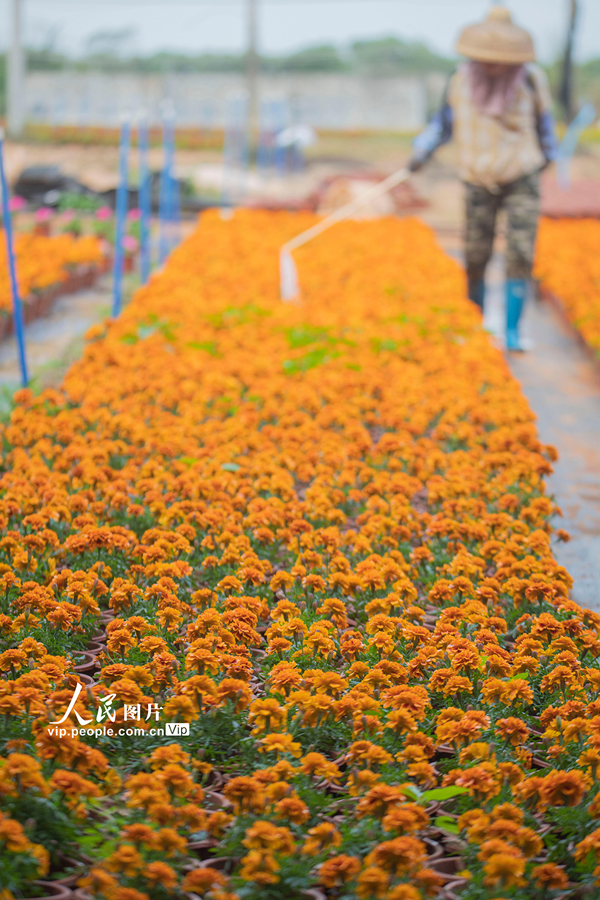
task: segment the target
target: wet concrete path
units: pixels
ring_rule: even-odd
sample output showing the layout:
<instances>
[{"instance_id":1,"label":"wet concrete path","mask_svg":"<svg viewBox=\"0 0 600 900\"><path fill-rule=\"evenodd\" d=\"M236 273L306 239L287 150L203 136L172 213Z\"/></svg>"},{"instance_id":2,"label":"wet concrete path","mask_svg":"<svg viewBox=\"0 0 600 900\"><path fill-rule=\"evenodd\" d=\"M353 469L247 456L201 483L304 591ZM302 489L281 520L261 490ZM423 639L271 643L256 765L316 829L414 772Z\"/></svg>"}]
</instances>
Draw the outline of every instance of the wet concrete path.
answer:
<instances>
[{"instance_id":1,"label":"wet concrete path","mask_svg":"<svg viewBox=\"0 0 600 900\"><path fill-rule=\"evenodd\" d=\"M554 465L554 474L547 479L548 490L563 512L563 519L558 524L570 533L572 541L555 545L555 553L560 563L566 567L574 579L573 598L582 605L600 611L600 359L597 363L581 344L576 335L547 301L530 299L525 314L523 333L533 344L527 353L509 354L509 364L536 414L540 440L556 447L560 458ZM490 330L497 335L503 335L504 308L502 259L496 256L490 268L487 304L485 321Z\"/></svg>"},{"instance_id":2,"label":"wet concrete path","mask_svg":"<svg viewBox=\"0 0 600 900\"><path fill-rule=\"evenodd\" d=\"M86 331L95 323L110 315L111 303L111 278L107 275L101 278L94 287L58 298L49 313L26 326L26 344L29 373L33 389L58 385L69 365L81 355ZM0 342L0 387L6 398L20 386L20 375L15 337Z\"/></svg>"}]
</instances>

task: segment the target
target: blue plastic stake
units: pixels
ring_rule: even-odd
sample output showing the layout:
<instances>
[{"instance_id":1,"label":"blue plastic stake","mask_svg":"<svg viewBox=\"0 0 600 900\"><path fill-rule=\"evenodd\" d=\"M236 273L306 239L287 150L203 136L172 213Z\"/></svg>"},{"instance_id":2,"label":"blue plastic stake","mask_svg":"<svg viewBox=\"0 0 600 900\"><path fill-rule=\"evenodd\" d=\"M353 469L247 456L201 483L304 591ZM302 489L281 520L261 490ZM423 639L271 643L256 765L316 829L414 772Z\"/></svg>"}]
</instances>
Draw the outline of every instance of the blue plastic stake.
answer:
<instances>
[{"instance_id":1,"label":"blue plastic stake","mask_svg":"<svg viewBox=\"0 0 600 900\"><path fill-rule=\"evenodd\" d=\"M124 122L121 126L119 152L119 180L116 199L115 245L114 252L113 277L113 299L112 315L115 319L120 314L122 305L122 291L124 252L123 243L128 202L128 159L130 139L130 128L128 123Z\"/></svg>"},{"instance_id":2,"label":"blue plastic stake","mask_svg":"<svg viewBox=\"0 0 600 900\"><path fill-rule=\"evenodd\" d=\"M596 112L593 104L587 102L579 111L569 126L560 145L557 163L557 178L560 189L567 190L571 187L571 166L574 153L582 133L591 125L595 118Z\"/></svg>"},{"instance_id":3,"label":"blue plastic stake","mask_svg":"<svg viewBox=\"0 0 600 900\"><path fill-rule=\"evenodd\" d=\"M180 188L179 181L173 172L172 177L172 211L173 233L173 250L181 241L181 203Z\"/></svg>"},{"instance_id":4,"label":"blue plastic stake","mask_svg":"<svg viewBox=\"0 0 600 900\"><path fill-rule=\"evenodd\" d=\"M171 237L173 214L173 183L174 139L174 122L170 118L165 120L163 127L163 149L164 159L160 185L159 220L159 261L162 266L169 254L171 247Z\"/></svg>"},{"instance_id":5,"label":"blue plastic stake","mask_svg":"<svg viewBox=\"0 0 600 900\"><path fill-rule=\"evenodd\" d=\"M140 275L142 284L146 284L150 278L151 270L151 203L149 157L149 135L147 122L143 121L139 124L138 135L139 159L139 196L140 218Z\"/></svg>"},{"instance_id":6,"label":"blue plastic stake","mask_svg":"<svg viewBox=\"0 0 600 900\"><path fill-rule=\"evenodd\" d=\"M28 376L24 332L24 320L16 273L12 226L12 220L9 207L9 193L5 174L3 157L4 145L4 132L0 128L0 179L2 194L2 211L12 299L14 327L17 343L22 385L26 388L29 380Z\"/></svg>"}]
</instances>

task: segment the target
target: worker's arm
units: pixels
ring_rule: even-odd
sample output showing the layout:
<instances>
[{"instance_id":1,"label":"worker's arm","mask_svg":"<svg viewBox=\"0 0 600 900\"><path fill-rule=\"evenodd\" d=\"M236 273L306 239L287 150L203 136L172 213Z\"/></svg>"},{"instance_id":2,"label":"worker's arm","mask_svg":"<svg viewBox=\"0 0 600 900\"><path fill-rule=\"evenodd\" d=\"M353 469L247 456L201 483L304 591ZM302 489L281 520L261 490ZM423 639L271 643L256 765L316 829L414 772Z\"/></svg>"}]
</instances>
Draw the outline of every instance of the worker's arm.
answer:
<instances>
[{"instance_id":1,"label":"worker's arm","mask_svg":"<svg viewBox=\"0 0 600 900\"><path fill-rule=\"evenodd\" d=\"M537 130L539 142L547 164L548 165L557 160L559 152L559 145L556 130L554 117L551 112L545 111L538 115L537 120Z\"/></svg>"},{"instance_id":2,"label":"worker's arm","mask_svg":"<svg viewBox=\"0 0 600 900\"><path fill-rule=\"evenodd\" d=\"M534 97L536 117L536 128L540 146L546 161L547 166L558 159L559 147L554 116L552 110L552 99L547 78L542 69L537 66L529 66L527 81L533 91Z\"/></svg>"},{"instance_id":3,"label":"worker's arm","mask_svg":"<svg viewBox=\"0 0 600 900\"><path fill-rule=\"evenodd\" d=\"M436 111L423 131L413 140L413 155L408 165L410 171L417 171L433 154L438 148L451 140L453 132L453 116L452 109L448 101L448 91L446 91L441 107Z\"/></svg>"}]
</instances>

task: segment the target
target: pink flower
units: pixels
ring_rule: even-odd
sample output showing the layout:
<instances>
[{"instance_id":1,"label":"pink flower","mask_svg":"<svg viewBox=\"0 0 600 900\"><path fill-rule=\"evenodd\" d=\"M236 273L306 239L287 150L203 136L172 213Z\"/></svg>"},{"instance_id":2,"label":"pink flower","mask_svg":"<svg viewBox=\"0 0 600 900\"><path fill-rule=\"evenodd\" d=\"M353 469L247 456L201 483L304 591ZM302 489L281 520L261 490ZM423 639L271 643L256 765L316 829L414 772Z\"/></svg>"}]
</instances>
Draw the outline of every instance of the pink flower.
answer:
<instances>
[{"instance_id":1,"label":"pink flower","mask_svg":"<svg viewBox=\"0 0 600 900\"><path fill-rule=\"evenodd\" d=\"M96 210L95 214L95 218L100 221L104 221L108 220L113 217L113 212L111 208L107 206L102 206Z\"/></svg>"},{"instance_id":2,"label":"pink flower","mask_svg":"<svg viewBox=\"0 0 600 900\"><path fill-rule=\"evenodd\" d=\"M139 208L135 208L130 210L127 214L127 219L130 221L138 221L141 217L141 212Z\"/></svg>"},{"instance_id":3,"label":"pink flower","mask_svg":"<svg viewBox=\"0 0 600 900\"><path fill-rule=\"evenodd\" d=\"M135 253L139 246L138 241L134 236L130 235L125 235L122 240L122 246L125 251L129 253Z\"/></svg>"},{"instance_id":4,"label":"pink flower","mask_svg":"<svg viewBox=\"0 0 600 900\"><path fill-rule=\"evenodd\" d=\"M17 195L11 197L9 201L9 210L12 212L17 212L27 207L27 202L21 197Z\"/></svg>"},{"instance_id":5,"label":"pink flower","mask_svg":"<svg viewBox=\"0 0 600 900\"><path fill-rule=\"evenodd\" d=\"M39 223L46 222L51 218L53 214L53 210L47 207L40 207L35 213L35 221Z\"/></svg>"}]
</instances>

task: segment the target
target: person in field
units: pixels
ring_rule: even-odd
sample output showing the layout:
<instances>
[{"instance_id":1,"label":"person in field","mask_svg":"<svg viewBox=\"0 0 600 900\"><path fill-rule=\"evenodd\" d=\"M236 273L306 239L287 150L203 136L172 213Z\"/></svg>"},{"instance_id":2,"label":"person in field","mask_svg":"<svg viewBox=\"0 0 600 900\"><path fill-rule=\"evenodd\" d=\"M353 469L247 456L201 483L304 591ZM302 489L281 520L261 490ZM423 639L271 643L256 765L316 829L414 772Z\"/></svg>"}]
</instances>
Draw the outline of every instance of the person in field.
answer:
<instances>
[{"instance_id":1,"label":"person in field","mask_svg":"<svg viewBox=\"0 0 600 900\"><path fill-rule=\"evenodd\" d=\"M485 272L492 254L498 214L504 208L507 214L506 285L506 348L515 351L523 349L519 334L519 324L531 275L540 206L540 172L556 158L558 151L550 92L545 73L535 63L535 52L531 35L513 23L509 11L501 6L494 6L484 22L466 27L458 38L457 51L467 58L450 78L441 107L414 142L410 169L415 172L429 159L437 148L454 138L458 147L460 175L465 184L466 201L465 256L469 298L483 310L485 295Z\"/></svg>"}]
</instances>

